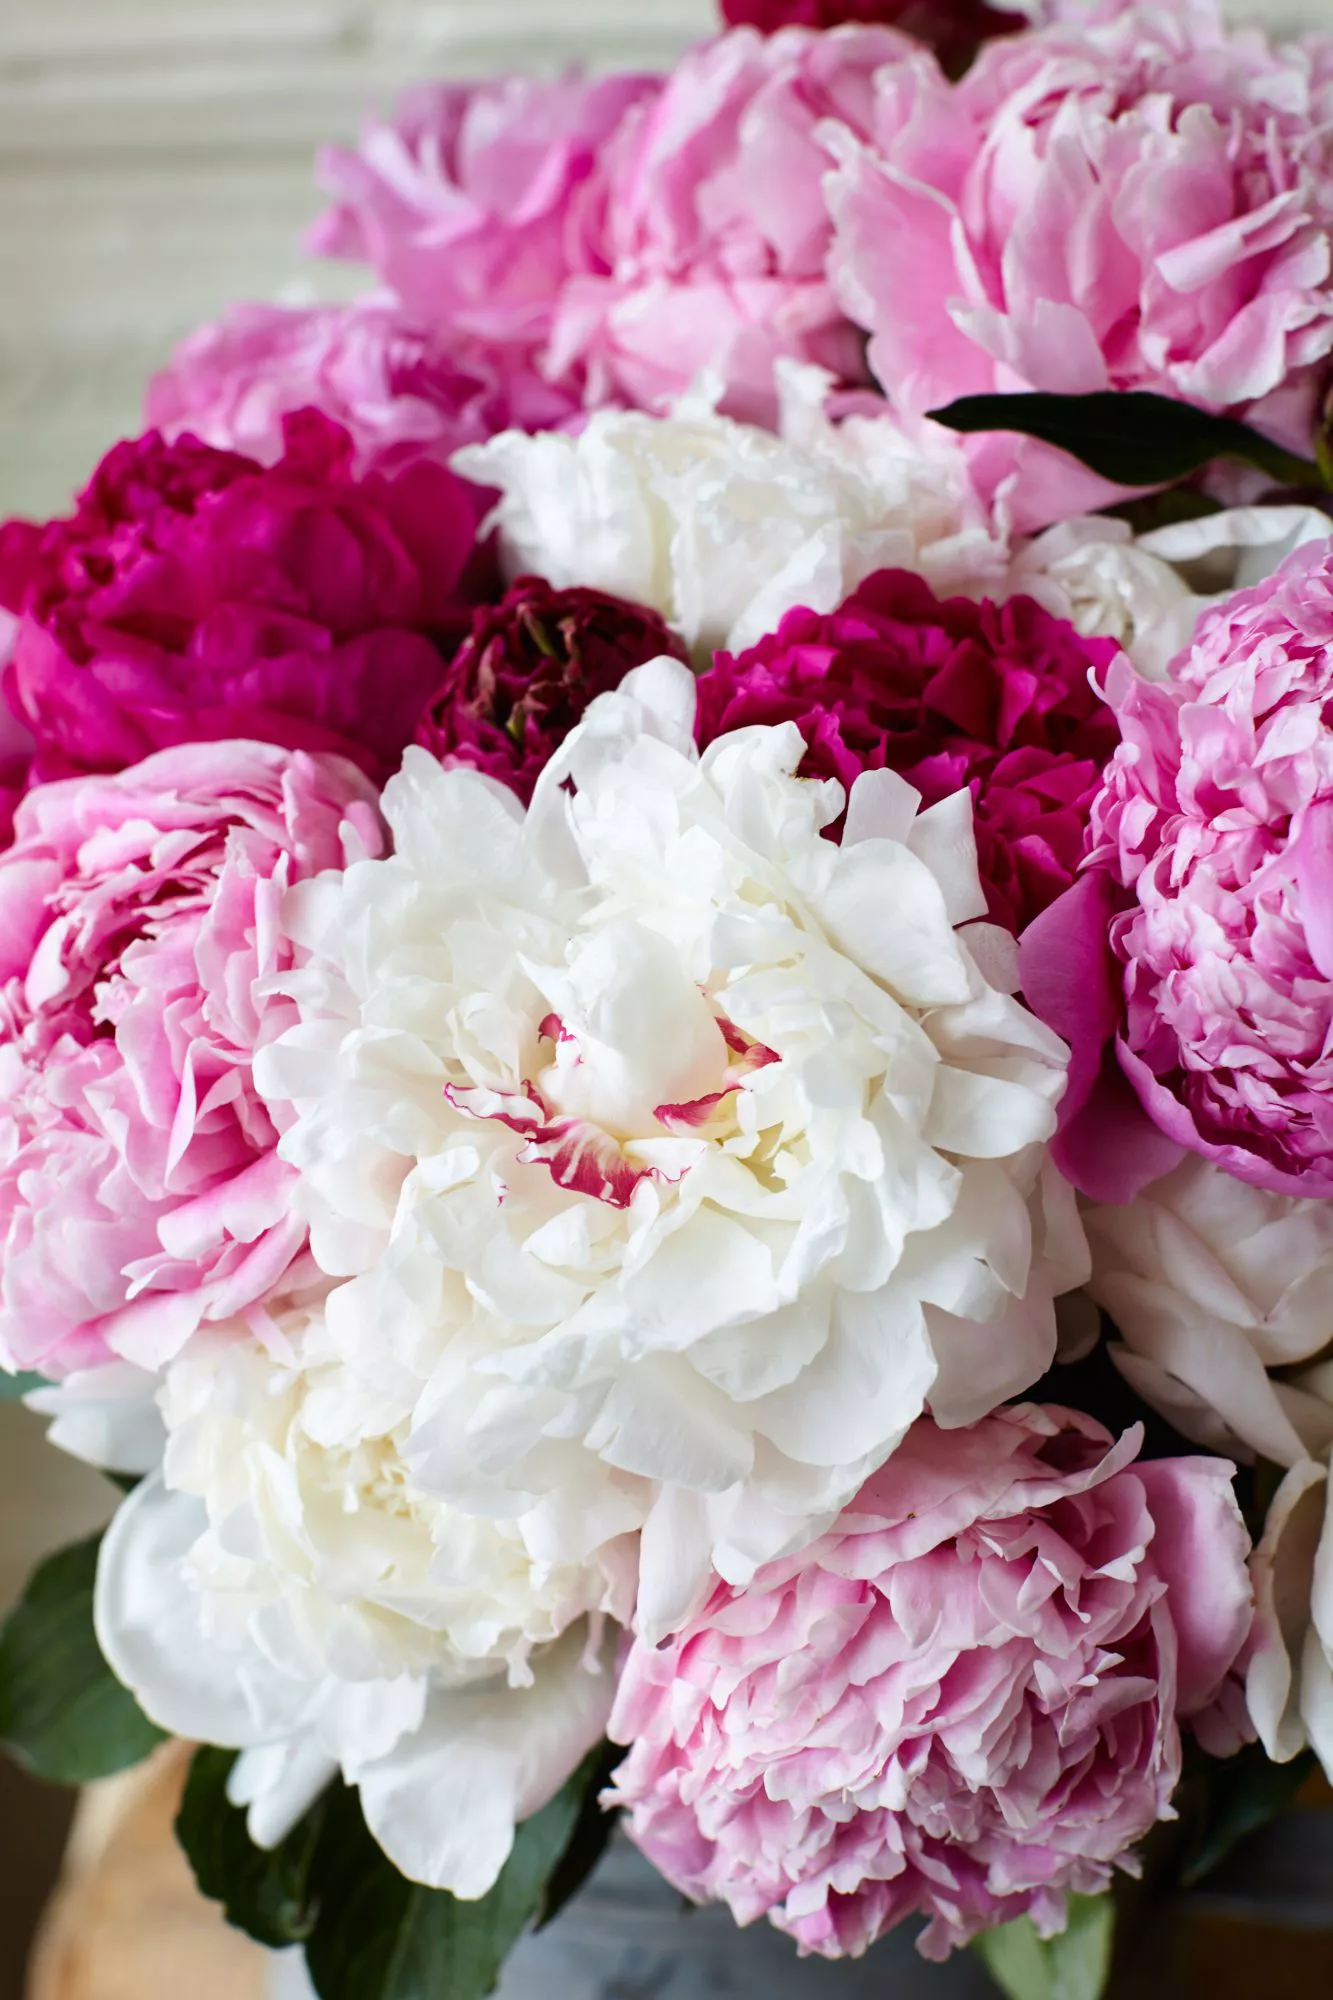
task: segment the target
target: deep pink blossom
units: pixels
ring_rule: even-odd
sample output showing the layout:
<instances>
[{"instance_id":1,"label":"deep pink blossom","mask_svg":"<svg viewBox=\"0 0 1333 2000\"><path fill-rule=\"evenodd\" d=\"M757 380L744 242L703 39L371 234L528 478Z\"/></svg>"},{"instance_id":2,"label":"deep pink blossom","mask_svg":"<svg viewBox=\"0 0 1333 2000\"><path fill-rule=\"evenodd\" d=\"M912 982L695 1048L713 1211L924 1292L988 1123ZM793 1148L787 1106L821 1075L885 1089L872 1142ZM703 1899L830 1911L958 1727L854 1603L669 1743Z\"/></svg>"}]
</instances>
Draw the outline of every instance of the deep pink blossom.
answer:
<instances>
[{"instance_id":1,"label":"deep pink blossom","mask_svg":"<svg viewBox=\"0 0 1333 2000\"><path fill-rule=\"evenodd\" d=\"M1098 1081L1072 1095L1063 1146L1067 1173L1100 1199L1125 1200L1187 1148L1259 1187L1302 1195L1333 1194L1333 728L1333 552L1317 542L1297 551L1276 575L1208 612L1165 686L1147 684L1119 662L1106 683L1124 738L1092 810L1092 878L1051 910L1024 947L1027 998L1075 1047L1075 1069ZM1121 1093L1117 1119L1137 1101L1152 1122L1124 1144L1124 1171L1108 1183L1100 1151L1109 1086Z\"/></svg>"},{"instance_id":2,"label":"deep pink blossom","mask_svg":"<svg viewBox=\"0 0 1333 2000\"><path fill-rule=\"evenodd\" d=\"M1256 30L1228 31L1209 0L1110 9L1091 21L1066 20L989 46L959 85L950 86L926 54L881 78L871 138L854 129L826 134L838 168L828 188L837 225L832 271L848 314L870 332L870 366L896 407L919 414L966 394L1027 389L1073 394L1109 389L1143 389L1247 416L1308 452L1318 367L1333 349L1330 224L1333 219L1333 162L1309 61L1298 49L1273 50ZM978 478L992 491L1017 470L1016 524L1037 527L1109 496L1112 490L1051 449L995 433L972 446Z\"/></svg>"},{"instance_id":3,"label":"deep pink blossom","mask_svg":"<svg viewBox=\"0 0 1333 2000\"><path fill-rule=\"evenodd\" d=\"M416 741L445 762L480 769L508 785L527 803L542 768L597 695L616 689L630 670L662 655L686 658L683 645L658 614L599 591L573 588L557 591L537 577L520 579L497 606L480 608L431 705L418 727Z\"/></svg>"},{"instance_id":4,"label":"deep pink blossom","mask_svg":"<svg viewBox=\"0 0 1333 2000\"><path fill-rule=\"evenodd\" d=\"M604 165L604 271L572 276L562 295L550 354L553 372L586 369L588 400L661 410L708 368L722 381L728 414L765 423L775 418L774 362L783 356L821 363L845 384L865 383L864 339L836 301L825 271L832 230L822 182L829 162L815 134L825 118L864 132L872 120L877 77L907 57L913 45L889 28L852 26L827 34L794 27L769 38L741 28L687 52L658 97L632 113L608 149Z\"/></svg>"},{"instance_id":5,"label":"deep pink blossom","mask_svg":"<svg viewBox=\"0 0 1333 2000\"><path fill-rule=\"evenodd\" d=\"M479 491L436 463L419 462L394 475L354 475L349 434L309 409L285 420L285 453L271 469L185 436L168 445L157 432L117 446L100 465L71 518L40 526L14 521L0 531L0 601L21 621L4 681L8 702L36 739L38 777L123 766L172 743L241 736L349 754L377 778L392 771L469 618L467 566L475 560Z\"/></svg>"},{"instance_id":6,"label":"deep pink blossom","mask_svg":"<svg viewBox=\"0 0 1333 2000\"><path fill-rule=\"evenodd\" d=\"M172 441L186 431L215 447L242 452L269 466L284 454L284 418L300 408L315 407L349 430L356 447L356 470L393 471L424 455L445 464L454 450L507 428L550 429L568 421L579 405L525 368L510 368L507 351L458 337L447 341L425 332L394 303L374 297L349 305L300 308L245 304L189 336L149 386L146 420Z\"/></svg>"},{"instance_id":7,"label":"deep pink blossom","mask_svg":"<svg viewBox=\"0 0 1333 2000\"><path fill-rule=\"evenodd\" d=\"M1028 1912L1044 1934L1063 1927L1066 1893L1096 1894L1170 1805L1181 1770L1181 1722L1191 1722L1207 1748L1225 1754L1247 1734L1234 1666L1252 1623L1246 1537L1226 1462L1200 1457L1136 1463L1138 1431L1115 1442L1089 1416L1031 1405L1004 1408L966 1430L943 1431L924 1418L828 1533L800 1555L766 1566L743 1591L719 1582L703 1610L662 1646L632 1645L609 1730L631 1748L613 1783L632 1836L670 1881L697 1901L724 1900L743 1924L766 1915L808 1952L856 1956L901 1920L928 1917L919 1948L938 1958L984 1929Z\"/></svg>"},{"instance_id":8,"label":"deep pink blossom","mask_svg":"<svg viewBox=\"0 0 1333 2000\"><path fill-rule=\"evenodd\" d=\"M984 0L722 0L722 15L730 26L751 25L768 34L792 24L825 30L847 23L892 25L935 49L948 71L962 71L981 42L996 35L1016 32L1028 24L1025 15L994 9Z\"/></svg>"},{"instance_id":9,"label":"deep pink blossom","mask_svg":"<svg viewBox=\"0 0 1333 2000\"><path fill-rule=\"evenodd\" d=\"M593 79L574 74L549 82L517 76L481 84L424 85L405 94L390 122L370 122L357 149L329 148L321 154L320 177L337 204L316 226L310 246L321 254L368 261L410 315L450 350L481 344L510 383L510 393L521 408L520 381L534 397L549 374L544 353L560 291L572 273L605 270L598 186L602 154L626 115L661 88L657 78L632 74Z\"/></svg>"},{"instance_id":10,"label":"deep pink blossom","mask_svg":"<svg viewBox=\"0 0 1333 2000\"><path fill-rule=\"evenodd\" d=\"M296 1173L276 1157L277 1132L251 1078L254 1054L295 1020L294 1004L272 989L294 960L277 917L289 885L384 846L373 788L346 760L249 742L219 742L170 748L115 776L79 777L33 788L18 808L14 843L0 858L0 1364L61 1374L116 1352L153 1368L205 1321L221 1321L263 1300L302 1251L306 1235L291 1203Z\"/></svg>"},{"instance_id":11,"label":"deep pink blossom","mask_svg":"<svg viewBox=\"0 0 1333 2000\"><path fill-rule=\"evenodd\" d=\"M905 571L883 571L872 577L831 615L798 609L787 614L777 632L736 658L721 653L699 683L699 743L751 723L797 722L809 745L803 774L837 778L847 790L862 771L889 767L907 778L929 806L967 785L973 792L980 872L992 918L1016 934L1070 885L1084 855L1090 803L1119 735L1113 717L1090 685L1118 653L1113 641L1084 637L1025 596L999 604L936 598L925 581Z\"/></svg>"}]
</instances>

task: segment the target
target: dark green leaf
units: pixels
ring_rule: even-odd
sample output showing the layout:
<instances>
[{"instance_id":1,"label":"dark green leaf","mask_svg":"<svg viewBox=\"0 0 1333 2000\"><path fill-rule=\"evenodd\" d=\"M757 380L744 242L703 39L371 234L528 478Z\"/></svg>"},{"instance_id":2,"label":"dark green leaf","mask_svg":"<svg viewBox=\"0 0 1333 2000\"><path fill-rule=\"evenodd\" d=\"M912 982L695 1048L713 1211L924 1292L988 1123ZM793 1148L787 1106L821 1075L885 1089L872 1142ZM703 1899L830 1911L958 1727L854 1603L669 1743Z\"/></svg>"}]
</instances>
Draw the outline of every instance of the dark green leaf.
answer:
<instances>
[{"instance_id":1,"label":"dark green leaf","mask_svg":"<svg viewBox=\"0 0 1333 2000\"><path fill-rule=\"evenodd\" d=\"M227 1921L264 1945L277 1949L306 1941L316 1919L311 1887L312 1866L327 1812L322 1799L282 1844L270 1851L256 1847L249 1838L245 1812L230 1803L225 1789L237 1753L204 1747L194 1755L176 1823L177 1836L203 1894L222 1904Z\"/></svg>"},{"instance_id":2,"label":"dark green leaf","mask_svg":"<svg viewBox=\"0 0 1333 2000\"><path fill-rule=\"evenodd\" d=\"M36 1776L76 1786L99 1779L141 1761L163 1737L107 1667L97 1644L93 1624L93 1595L100 1540L99 1536L54 1555L34 1573L24 1594L0 1628L0 1742Z\"/></svg>"},{"instance_id":3,"label":"dark green leaf","mask_svg":"<svg viewBox=\"0 0 1333 2000\"><path fill-rule=\"evenodd\" d=\"M49 1386L48 1382L37 1374L27 1373L11 1374L0 1371L0 1402L19 1400L35 1390Z\"/></svg>"},{"instance_id":4,"label":"dark green leaf","mask_svg":"<svg viewBox=\"0 0 1333 2000\"><path fill-rule=\"evenodd\" d=\"M1206 1769L1195 1773L1191 1784L1197 1795L1189 1844L1182 1859L1180 1879L1187 1888L1200 1884L1240 1842L1286 1810L1317 1765L1315 1756L1308 1752L1283 1765L1272 1762L1260 1744L1250 1744L1230 1759L1208 1759Z\"/></svg>"},{"instance_id":5,"label":"dark green leaf","mask_svg":"<svg viewBox=\"0 0 1333 2000\"><path fill-rule=\"evenodd\" d=\"M330 1806L315 1863L320 1914L305 1950L310 1975L321 2000L480 2000L494 1990L505 1957L539 1909L545 1883L570 1842L589 1781L586 1763L543 1810L519 1826L510 1858L490 1894L470 1903L407 1882L390 1864L367 1831L354 1792L339 1792Z\"/></svg>"},{"instance_id":6,"label":"dark green leaf","mask_svg":"<svg viewBox=\"0 0 1333 2000\"><path fill-rule=\"evenodd\" d=\"M1019 1919L979 1936L973 1945L997 1985L1012 2000L1100 2000L1110 1975L1115 1915L1113 1898L1107 1894L1095 1897L1069 1896L1069 1925L1059 1936L1042 1941L1029 1918Z\"/></svg>"},{"instance_id":7,"label":"dark green leaf","mask_svg":"<svg viewBox=\"0 0 1333 2000\"><path fill-rule=\"evenodd\" d=\"M602 1858L614 1830L618 1814L601 1807L600 1796L625 1754L623 1747L609 1743L592 1754L581 1769L586 1774L582 1801L569 1841L543 1887L537 1914L538 1929L551 1922L584 1885Z\"/></svg>"},{"instance_id":8,"label":"dark green leaf","mask_svg":"<svg viewBox=\"0 0 1333 2000\"><path fill-rule=\"evenodd\" d=\"M1186 477L1218 458L1232 458L1256 466L1281 485L1321 485L1320 471L1314 462L1296 456L1236 419L1213 415L1188 403L1143 392L1104 391L1078 397L1035 393L967 396L930 413L937 422L964 434L1005 430L1031 436L1064 450L1104 478L1128 487L1162 486Z\"/></svg>"}]
</instances>

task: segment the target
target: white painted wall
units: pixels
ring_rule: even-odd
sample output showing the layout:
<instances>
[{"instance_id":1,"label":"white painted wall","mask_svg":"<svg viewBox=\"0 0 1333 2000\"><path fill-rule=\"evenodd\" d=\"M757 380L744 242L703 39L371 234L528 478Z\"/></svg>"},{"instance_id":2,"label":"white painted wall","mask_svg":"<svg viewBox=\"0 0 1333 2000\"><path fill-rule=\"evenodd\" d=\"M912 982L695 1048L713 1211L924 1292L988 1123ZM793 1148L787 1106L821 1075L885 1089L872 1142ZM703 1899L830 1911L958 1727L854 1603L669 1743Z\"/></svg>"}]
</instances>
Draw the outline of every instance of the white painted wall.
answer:
<instances>
[{"instance_id":1,"label":"white painted wall","mask_svg":"<svg viewBox=\"0 0 1333 2000\"><path fill-rule=\"evenodd\" d=\"M353 135L363 107L422 75L475 74L514 65L551 70L576 57L604 64L659 64L713 21L712 0L0 0L0 511L49 511L60 504L112 437L134 427L143 380L180 334L236 296L273 297L302 274L296 239L320 205L311 180L311 156L320 140ZM1330 0L1232 0L1232 9L1283 27L1329 17ZM340 275L315 272L325 290Z\"/></svg>"}]
</instances>

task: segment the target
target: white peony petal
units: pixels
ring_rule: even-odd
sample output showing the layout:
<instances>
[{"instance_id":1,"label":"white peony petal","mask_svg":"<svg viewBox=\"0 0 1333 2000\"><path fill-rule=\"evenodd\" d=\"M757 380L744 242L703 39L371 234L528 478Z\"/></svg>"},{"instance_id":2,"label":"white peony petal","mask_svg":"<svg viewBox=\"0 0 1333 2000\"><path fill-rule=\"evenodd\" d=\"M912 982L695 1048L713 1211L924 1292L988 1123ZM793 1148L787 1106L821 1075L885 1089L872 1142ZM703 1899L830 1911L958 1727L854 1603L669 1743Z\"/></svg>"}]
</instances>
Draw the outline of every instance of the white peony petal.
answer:
<instances>
[{"instance_id":1,"label":"white peony petal","mask_svg":"<svg viewBox=\"0 0 1333 2000\"><path fill-rule=\"evenodd\" d=\"M115 1361L71 1374L61 1382L32 1392L23 1400L29 1409L52 1420L47 1435L49 1442L75 1457L110 1472L142 1476L160 1464L166 1435L156 1401L157 1377L127 1362Z\"/></svg>"},{"instance_id":2,"label":"white peony petal","mask_svg":"<svg viewBox=\"0 0 1333 2000\"><path fill-rule=\"evenodd\" d=\"M614 1694L613 1637L603 1644L600 1661L588 1661L586 1633L575 1628L539 1660L531 1688L513 1689L488 1685L432 1696L420 1731L387 1757L347 1773L359 1785L367 1825L391 1861L409 1879L470 1901L492 1889L512 1848L515 1826L547 1804L603 1734Z\"/></svg>"},{"instance_id":3,"label":"white peony petal","mask_svg":"<svg viewBox=\"0 0 1333 2000\"><path fill-rule=\"evenodd\" d=\"M969 996L968 974L954 937L944 895L928 866L900 846L884 840L867 840L852 848L839 849L827 885L815 901L818 912L838 946L904 1001L923 1008L961 1002Z\"/></svg>"},{"instance_id":4,"label":"white peony petal","mask_svg":"<svg viewBox=\"0 0 1333 2000\"><path fill-rule=\"evenodd\" d=\"M324 1790L338 1775L338 1764L328 1756L314 1734L301 1734L285 1741L242 1751L233 1766L227 1784L227 1797L233 1805L247 1809L247 1830L256 1847L270 1849L279 1845L307 1813Z\"/></svg>"},{"instance_id":5,"label":"white peony petal","mask_svg":"<svg viewBox=\"0 0 1333 2000\"><path fill-rule=\"evenodd\" d=\"M993 1321L971 1322L928 1305L925 1312L938 1369L929 1393L930 1412L943 1428L965 1427L1031 1387L1049 1370L1056 1356L1057 1334L1054 1301L1048 1301L1045 1313L1035 1311L1032 1301L1011 1301L1007 1310Z\"/></svg>"},{"instance_id":6,"label":"white peony petal","mask_svg":"<svg viewBox=\"0 0 1333 2000\"><path fill-rule=\"evenodd\" d=\"M1256 1603L1254 1637L1246 1680L1246 1700L1255 1728L1270 1758L1286 1763L1304 1748L1308 1736L1302 1716L1301 1663L1305 1652L1316 1558L1325 1522L1328 1482L1326 1469L1307 1461L1289 1471L1271 1502L1262 1536L1251 1561Z\"/></svg>"},{"instance_id":7,"label":"white peony petal","mask_svg":"<svg viewBox=\"0 0 1333 2000\"><path fill-rule=\"evenodd\" d=\"M950 925L957 926L985 916L988 904L979 878L972 795L966 787L941 800L918 817L908 836L907 846L930 870L942 891Z\"/></svg>"},{"instance_id":8,"label":"white peony petal","mask_svg":"<svg viewBox=\"0 0 1333 2000\"><path fill-rule=\"evenodd\" d=\"M208 1521L198 1500L167 1490L156 1476L146 1480L122 1502L102 1543L95 1594L95 1622L99 1646L112 1669L157 1726L186 1739L239 1749L282 1740L299 1728L310 1690L276 1671L253 1646L234 1652L219 1646L206 1628L206 1599L186 1581L185 1566Z\"/></svg>"},{"instance_id":9,"label":"white peony petal","mask_svg":"<svg viewBox=\"0 0 1333 2000\"><path fill-rule=\"evenodd\" d=\"M886 769L864 772L855 780L849 791L842 845L851 848L868 839L880 839L901 844L907 844L921 801L921 794L898 773Z\"/></svg>"}]
</instances>

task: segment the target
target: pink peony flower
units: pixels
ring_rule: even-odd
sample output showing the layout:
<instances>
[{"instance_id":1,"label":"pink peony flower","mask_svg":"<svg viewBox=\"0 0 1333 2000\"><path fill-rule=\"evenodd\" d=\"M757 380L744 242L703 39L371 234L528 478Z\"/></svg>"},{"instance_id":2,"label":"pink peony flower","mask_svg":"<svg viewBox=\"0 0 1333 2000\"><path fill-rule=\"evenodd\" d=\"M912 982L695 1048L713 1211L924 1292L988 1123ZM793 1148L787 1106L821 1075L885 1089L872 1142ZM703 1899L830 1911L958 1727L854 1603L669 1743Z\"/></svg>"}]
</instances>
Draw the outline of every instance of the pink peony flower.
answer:
<instances>
[{"instance_id":1,"label":"pink peony flower","mask_svg":"<svg viewBox=\"0 0 1333 2000\"><path fill-rule=\"evenodd\" d=\"M797 721L809 746L802 775L837 778L848 791L860 772L888 767L905 776L929 806L967 785L973 793L980 874L991 918L1016 934L1071 884L1084 855L1090 804L1119 735L1112 715L1089 684L1119 653L1114 641L1082 637L1028 597L979 604L964 598L937 599L922 578L890 569L873 576L829 616L799 608L787 614L776 633L737 657L721 654L700 681L697 728L700 744L747 724Z\"/></svg>"},{"instance_id":2,"label":"pink peony flower","mask_svg":"<svg viewBox=\"0 0 1333 2000\"><path fill-rule=\"evenodd\" d=\"M542 769L597 695L616 689L630 670L665 655L686 659L684 645L656 613L597 590L573 588L557 591L539 578L521 578L498 606L479 609L434 701L418 726L416 741L447 764L477 768L509 786L527 804Z\"/></svg>"},{"instance_id":3,"label":"pink peony flower","mask_svg":"<svg viewBox=\"0 0 1333 2000\"><path fill-rule=\"evenodd\" d=\"M1023 30L1029 23L1023 14L996 10L984 0L722 0L722 13L729 26L751 25L768 34L793 24L824 30L851 22L893 26L935 49L949 73L961 73L985 38Z\"/></svg>"},{"instance_id":4,"label":"pink peony flower","mask_svg":"<svg viewBox=\"0 0 1333 2000\"><path fill-rule=\"evenodd\" d=\"M555 375L586 368L589 400L661 410L708 368L721 377L727 414L771 425L776 417L773 363L783 355L820 363L846 384L865 383L864 338L839 307L825 273L832 229L822 185L828 160L815 135L822 120L834 118L861 133L872 121L877 75L905 60L913 45L886 27L848 27L826 35L795 27L767 39L744 28L688 51L658 96L628 117L605 156L605 271L571 276L557 314L549 363Z\"/></svg>"},{"instance_id":5,"label":"pink peony flower","mask_svg":"<svg viewBox=\"0 0 1333 2000\"><path fill-rule=\"evenodd\" d=\"M389 301L373 298L348 305L304 309L242 304L219 324L202 327L187 339L149 387L146 420L173 442L185 431L220 449L240 451L270 466L284 455L284 418L302 408L315 407L346 428L354 440L357 470L394 471L424 455L445 464L454 450L508 428L551 429L569 420L578 405L525 368L508 369L505 351L458 339L445 343L422 331Z\"/></svg>"},{"instance_id":6,"label":"pink peony flower","mask_svg":"<svg viewBox=\"0 0 1333 2000\"><path fill-rule=\"evenodd\" d=\"M39 526L14 521L0 531L0 600L21 622L4 680L7 700L37 740L37 777L120 767L171 743L242 736L347 753L378 778L391 772L467 621L465 573L475 551L478 491L441 466L420 462L393 476L353 476L349 434L315 411L285 418L286 453L271 470L186 436L168 446L157 432L117 446L100 465L71 518Z\"/></svg>"},{"instance_id":7,"label":"pink peony flower","mask_svg":"<svg viewBox=\"0 0 1333 2000\"><path fill-rule=\"evenodd\" d=\"M800 1555L767 1566L744 1591L719 1582L705 1608L660 1649L633 1643L609 1727L631 1750L613 1780L633 1838L673 1884L697 1901L724 1900L742 1924L766 1915L808 1952L855 1956L909 1915L929 1917L919 1949L938 1959L985 1928L1028 1912L1045 1935L1063 1928L1066 1892L1095 1894L1170 1805L1181 1768L1180 1722L1189 1720L1215 1754L1236 1749L1246 1733L1238 1681L1229 1677L1252 1623L1246 1536L1225 1461L1197 1457L1137 1463L1138 1431L1116 1443L1091 1417L1028 1405L1004 1408L968 1429L945 1432L923 1418L826 1536Z\"/></svg>"},{"instance_id":8,"label":"pink peony flower","mask_svg":"<svg viewBox=\"0 0 1333 2000\"><path fill-rule=\"evenodd\" d=\"M1092 812L1092 876L1053 908L1025 945L1024 982L1031 1005L1072 1040L1081 1089L1071 1084L1070 1128L1063 1136L1066 1171L1099 1200L1125 1201L1189 1149L1257 1187L1298 1195L1333 1195L1333 728L1333 547L1317 542L1298 550L1275 575L1207 613L1166 685L1149 685L1120 661L1106 683L1124 738ZM1119 1087L1120 1169L1108 1179L1100 1148L1111 1088ZM1125 1079L1142 1111L1137 1132L1125 1126ZM1109 976L1096 981L1099 956Z\"/></svg>"},{"instance_id":9,"label":"pink peony flower","mask_svg":"<svg viewBox=\"0 0 1333 2000\"><path fill-rule=\"evenodd\" d=\"M309 246L322 255L368 260L413 318L448 347L482 343L502 371L523 378L533 392L547 372L542 357L561 289L572 272L605 269L596 185L604 149L627 114L661 88L656 78L631 74L589 80L574 73L552 82L514 77L480 84L423 86L404 95L390 124L371 123L358 149L330 148L321 155L321 179L338 203L315 227Z\"/></svg>"},{"instance_id":10,"label":"pink peony flower","mask_svg":"<svg viewBox=\"0 0 1333 2000\"><path fill-rule=\"evenodd\" d=\"M253 1055L295 1021L295 1005L272 990L294 959L276 919L287 886L384 846L373 789L347 761L247 742L220 742L167 749L126 772L36 786L18 807L14 845L0 857L0 1364L62 1374L115 1352L153 1368L204 1322L223 1320L264 1299L302 1250L306 1233L291 1211L295 1171L276 1158L276 1131L252 1080Z\"/></svg>"},{"instance_id":11,"label":"pink peony flower","mask_svg":"<svg viewBox=\"0 0 1333 2000\"><path fill-rule=\"evenodd\" d=\"M838 163L829 190L837 228L831 268L846 311L870 332L870 366L897 407L919 414L971 393L1030 389L1071 394L1115 388L1152 390L1217 411L1241 412L1308 451L1317 367L1333 349L1330 223L1333 219L1333 167L1308 59L1297 49L1272 50L1258 31L1227 31L1208 0L1175 7L1125 7L1091 23L1061 22L990 46L960 84L951 88L927 55L881 77L871 138L848 126L825 134ZM1108 498L1112 489L1049 448L995 434L975 444L977 472L988 492L1019 468L1016 525L1035 528Z\"/></svg>"}]
</instances>

